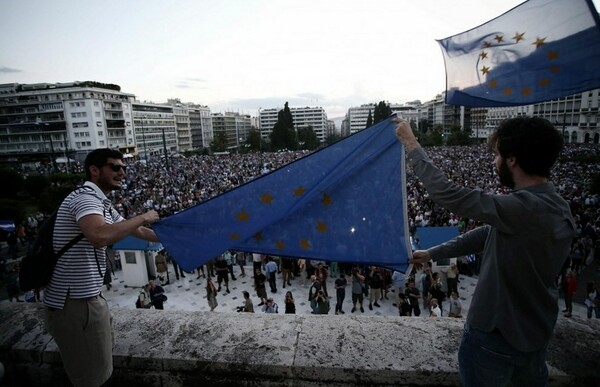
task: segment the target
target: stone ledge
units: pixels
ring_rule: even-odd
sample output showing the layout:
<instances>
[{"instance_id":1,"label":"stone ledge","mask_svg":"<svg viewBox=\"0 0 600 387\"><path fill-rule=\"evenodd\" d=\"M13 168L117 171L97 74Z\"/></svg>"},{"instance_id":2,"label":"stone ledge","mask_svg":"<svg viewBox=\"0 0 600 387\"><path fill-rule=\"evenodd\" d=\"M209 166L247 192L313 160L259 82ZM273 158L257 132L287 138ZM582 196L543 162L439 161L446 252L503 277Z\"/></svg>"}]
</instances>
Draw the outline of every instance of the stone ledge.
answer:
<instances>
[{"instance_id":1,"label":"stone ledge","mask_svg":"<svg viewBox=\"0 0 600 387\"><path fill-rule=\"evenodd\" d=\"M443 385L450 386L460 385L457 369L457 352L463 324L461 320L446 318L431 319L398 317L329 316L246 314L112 309L116 340L114 351L114 372L109 385L180 386L197 385L201 383L259 386ZM5 382L10 385L56 386L66 384L66 378L55 343L43 326L43 310L39 305L23 303L0 308L0 358L6 369ZM600 320L564 319L560 317L547 356L552 385L600 385Z\"/></svg>"}]
</instances>

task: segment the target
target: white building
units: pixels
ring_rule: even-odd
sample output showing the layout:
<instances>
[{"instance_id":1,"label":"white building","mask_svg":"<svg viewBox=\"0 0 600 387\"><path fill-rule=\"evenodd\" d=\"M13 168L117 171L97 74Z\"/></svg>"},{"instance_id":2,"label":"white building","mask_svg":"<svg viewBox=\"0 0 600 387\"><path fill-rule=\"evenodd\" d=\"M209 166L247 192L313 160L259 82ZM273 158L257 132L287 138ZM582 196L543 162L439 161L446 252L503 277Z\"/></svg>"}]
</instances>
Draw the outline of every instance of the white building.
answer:
<instances>
[{"instance_id":1,"label":"white building","mask_svg":"<svg viewBox=\"0 0 600 387\"><path fill-rule=\"evenodd\" d=\"M149 103L134 102L132 105L134 121L135 135L137 147L135 151L134 155L138 155L140 159L150 160L162 156L165 152L169 155L178 152L176 127L173 106Z\"/></svg>"},{"instance_id":2,"label":"white building","mask_svg":"<svg viewBox=\"0 0 600 387\"><path fill-rule=\"evenodd\" d=\"M3 160L14 159L18 156L21 161L52 159L57 156L68 156L81 162L91 150L104 147L117 149L124 153L132 153L135 148L132 111L133 94L121 92L119 85L105 84L94 82L73 82L69 83L9 84L0 85L0 156Z\"/></svg>"},{"instance_id":3,"label":"white building","mask_svg":"<svg viewBox=\"0 0 600 387\"><path fill-rule=\"evenodd\" d=\"M311 126L321 142L325 141L328 131L327 115L325 111L322 107L300 107L298 108L290 108L294 124L294 128L298 133L298 130ZM279 111L284 108L270 108L259 110L260 133L263 138L268 138L277 120Z\"/></svg>"}]
</instances>

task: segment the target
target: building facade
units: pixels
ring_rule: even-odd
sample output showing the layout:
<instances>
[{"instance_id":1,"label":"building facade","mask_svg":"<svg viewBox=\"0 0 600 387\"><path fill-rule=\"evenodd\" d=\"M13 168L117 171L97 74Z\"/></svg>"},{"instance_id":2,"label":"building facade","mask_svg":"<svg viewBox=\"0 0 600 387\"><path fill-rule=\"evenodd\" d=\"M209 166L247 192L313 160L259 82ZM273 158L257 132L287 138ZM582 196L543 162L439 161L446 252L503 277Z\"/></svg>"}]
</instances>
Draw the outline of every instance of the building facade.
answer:
<instances>
[{"instance_id":1,"label":"building facade","mask_svg":"<svg viewBox=\"0 0 600 387\"><path fill-rule=\"evenodd\" d=\"M117 149L124 153L132 153L135 149L135 138L133 125L132 108L133 94L121 92L119 85L102 84L95 82L71 82L73 83L6 84L0 85L0 160L40 161L52 160L60 156L82 162L92 149L106 147Z\"/></svg>"},{"instance_id":2,"label":"building facade","mask_svg":"<svg viewBox=\"0 0 600 387\"><path fill-rule=\"evenodd\" d=\"M216 136L220 133L224 133L227 140L227 149L235 149L245 145L248 135L252 127L252 120L250 116L232 112L226 112L224 113L216 113L212 114L212 125L214 136Z\"/></svg>"},{"instance_id":3,"label":"building facade","mask_svg":"<svg viewBox=\"0 0 600 387\"><path fill-rule=\"evenodd\" d=\"M326 111L321 107L302 107L298 108L289 108L292 115L295 132L303 128L312 127L320 142L324 142L328 132L328 121ZM260 133L263 138L269 138L270 135L277 121L279 112L283 108L270 108L268 109L261 109L259 112L259 117Z\"/></svg>"},{"instance_id":4,"label":"building facade","mask_svg":"<svg viewBox=\"0 0 600 387\"><path fill-rule=\"evenodd\" d=\"M135 142L137 145L133 154L141 160L150 161L165 155L167 156L178 152L177 132L174 113L173 106L149 103L133 102L132 105L135 134Z\"/></svg>"}]
</instances>

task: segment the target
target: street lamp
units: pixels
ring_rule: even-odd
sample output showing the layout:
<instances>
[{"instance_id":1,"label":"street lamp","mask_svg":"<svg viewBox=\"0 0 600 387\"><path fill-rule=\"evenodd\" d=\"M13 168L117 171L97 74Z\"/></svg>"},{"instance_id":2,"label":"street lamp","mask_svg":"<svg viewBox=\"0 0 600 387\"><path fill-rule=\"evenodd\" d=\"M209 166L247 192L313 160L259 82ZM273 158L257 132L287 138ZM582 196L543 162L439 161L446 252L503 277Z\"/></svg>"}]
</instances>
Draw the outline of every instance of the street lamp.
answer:
<instances>
[{"instance_id":1,"label":"street lamp","mask_svg":"<svg viewBox=\"0 0 600 387\"><path fill-rule=\"evenodd\" d=\"M145 138L144 121L146 117L147 116L141 116L141 129L143 141L144 150L144 154L146 166L148 166L147 150Z\"/></svg>"},{"instance_id":2,"label":"street lamp","mask_svg":"<svg viewBox=\"0 0 600 387\"><path fill-rule=\"evenodd\" d=\"M52 137L52 133L48 133L50 142L50 153L51 161L53 168L53 173L57 173L58 169L55 157L54 156L54 150ZM48 129L50 125L47 123L37 123L38 126L42 127L42 131L45 132L47 128ZM42 138L44 138L43 136L42 134Z\"/></svg>"},{"instance_id":3,"label":"street lamp","mask_svg":"<svg viewBox=\"0 0 600 387\"><path fill-rule=\"evenodd\" d=\"M162 134L163 148L165 159L166 167L168 172L170 170L169 165L167 150L166 144L166 140L164 127L162 127Z\"/></svg>"}]
</instances>

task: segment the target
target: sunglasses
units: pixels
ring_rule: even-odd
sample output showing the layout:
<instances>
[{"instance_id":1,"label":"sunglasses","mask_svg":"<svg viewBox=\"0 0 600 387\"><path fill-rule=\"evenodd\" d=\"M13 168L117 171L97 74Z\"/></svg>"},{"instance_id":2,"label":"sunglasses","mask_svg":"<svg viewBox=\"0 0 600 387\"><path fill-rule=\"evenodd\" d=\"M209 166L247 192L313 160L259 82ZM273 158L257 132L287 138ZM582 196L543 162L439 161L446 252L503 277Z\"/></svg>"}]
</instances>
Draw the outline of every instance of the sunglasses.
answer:
<instances>
[{"instance_id":1,"label":"sunglasses","mask_svg":"<svg viewBox=\"0 0 600 387\"><path fill-rule=\"evenodd\" d=\"M127 167L124 165L112 163L108 163L103 166L109 166L113 172L118 172L122 169L125 174Z\"/></svg>"}]
</instances>

